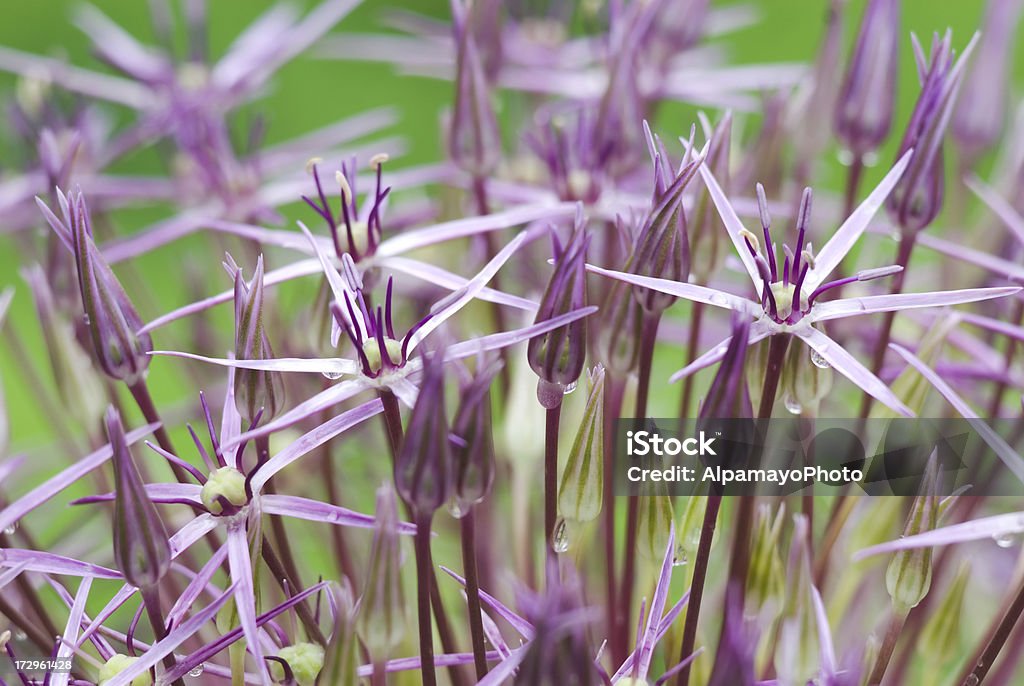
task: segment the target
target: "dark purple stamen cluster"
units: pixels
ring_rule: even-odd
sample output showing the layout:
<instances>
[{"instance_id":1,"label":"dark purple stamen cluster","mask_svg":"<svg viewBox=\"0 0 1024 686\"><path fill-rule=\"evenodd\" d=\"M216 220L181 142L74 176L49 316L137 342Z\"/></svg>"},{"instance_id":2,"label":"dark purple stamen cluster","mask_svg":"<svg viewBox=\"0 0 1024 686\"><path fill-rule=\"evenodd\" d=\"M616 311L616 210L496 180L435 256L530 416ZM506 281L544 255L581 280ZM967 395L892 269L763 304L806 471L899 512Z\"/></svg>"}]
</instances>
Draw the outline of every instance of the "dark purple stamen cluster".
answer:
<instances>
[{"instance_id":1,"label":"dark purple stamen cluster","mask_svg":"<svg viewBox=\"0 0 1024 686\"><path fill-rule=\"evenodd\" d=\"M318 199L314 200L303 194L302 199L328 223L335 250L338 257L347 252L356 261L374 254L382 238L381 216L383 204L392 189L382 185L382 161L377 159L371 162L376 172L376 187L370 209L364 220L360 219L356 182L356 161L354 157L347 163L343 162L341 171L336 174L340 186L339 193L340 218L336 217L325 192L319 174L317 163L311 163L310 168L316 186ZM343 229L347 246L343 244L338 229Z\"/></svg>"}]
</instances>

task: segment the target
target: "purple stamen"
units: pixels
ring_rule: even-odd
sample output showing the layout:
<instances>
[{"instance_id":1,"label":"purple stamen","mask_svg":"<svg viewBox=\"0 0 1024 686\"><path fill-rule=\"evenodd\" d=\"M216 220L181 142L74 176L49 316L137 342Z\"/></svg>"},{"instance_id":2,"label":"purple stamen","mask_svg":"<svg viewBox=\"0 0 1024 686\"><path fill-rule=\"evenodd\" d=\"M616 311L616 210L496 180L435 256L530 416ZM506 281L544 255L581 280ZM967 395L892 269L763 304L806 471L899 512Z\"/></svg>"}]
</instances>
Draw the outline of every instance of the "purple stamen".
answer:
<instances>
[{"instance_id":1,"label":"purple stamen","mask_svg":"<svg viewBox=\"0 0 1024 686\"><path fill-rule=\"evenodd\" d=\"M777 262L773 244L771 239L770 232L771 221L766 196L763 185L757 182L756 189L757 199L760 218L766 249L767 257L771 271L771 277L772 281L777 280Z\"/></svg>"},{"instance_id":2,"label":"purple stamen","mask_svg":"<svg viewBox=\"0 0 1024 686\"><path fill-rule=\"evenodd\" d=\"M392 305L393 283L393 277L389 276L386 289L385 308L385 321L388 337L394 339L395 337L392 320Z\"/></svg>"}]
</instances>

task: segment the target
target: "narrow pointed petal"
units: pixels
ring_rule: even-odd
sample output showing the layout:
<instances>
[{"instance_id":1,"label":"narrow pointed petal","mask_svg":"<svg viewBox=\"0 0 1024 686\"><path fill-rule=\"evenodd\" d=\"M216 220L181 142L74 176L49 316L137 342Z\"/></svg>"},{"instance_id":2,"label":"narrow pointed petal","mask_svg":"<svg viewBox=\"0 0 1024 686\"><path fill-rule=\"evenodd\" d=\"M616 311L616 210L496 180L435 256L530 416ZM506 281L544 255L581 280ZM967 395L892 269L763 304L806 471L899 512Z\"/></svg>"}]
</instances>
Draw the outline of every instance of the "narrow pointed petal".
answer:
<instances>
[{"instance_id":1,"label":"narrow pointed petal","mask_svg":"<svg viewBox=\"0 0 1024 686\"><path fill-rule=\"evenodd\" d=\"M328 375L353 375L359 373L359 367L356 361L343 358L285 358L242 360L227 358L213 358L186 352L176 351L152 351L152 355L190 359L226 367L241 369L279 371L277 372L317 373Z\"/></svg>"},{"instance_id":2,"label":"narrow pointed petal","mask_svg":"<svg viewBox=\"0 0 1024 686\"><path fill-rule=\"evenodd\" d=\"M522 246L529 236L529 231L524 231L519 234L491 259L464 287L453 292L442 300L443 306L432 309L430 318L415 332L409 341L407 347L408 353L412 352L420 342L475 298L479 292L488 283L511 256Z\"/></svg>"},{"instance_id":3,"label":"narrow pointed petal","mask_svg":"<svg viewBox=\"0 0 1024 686\"><path fill-rule=\"evenodd\" d=\"M843 223L823 246L816 255L814 268L809 270L803 286L805 292L813 292L841 262L857 242L899 181L910 162L914 150L910 149L904 154L869 195Z\"/></svg>"},{"instance_id":4,"label":"narrow pointed petal","mask_svg":"<svg viewBox=\"0 0 1024 686\"><path fill-rule=\"evenodd\" d=\"M383 411L383 407L379 399L373 399L336 416L290 443L288 447L276 454L256 472L252 479L251 486L254 493L260 493L267 481L290 464L350 428ZM236 443L249 439L247 434L238 438ZM226 450L234 445L225 447Z\"/></svg>"},{"instance_id":5,"label":"narrow pointed petal","mask_svg":"<svg viewBox=\"0 0 1024 686\"><path fill-rule=\"evenodd\" d=\"M253 655L258 666L259 679L263 686L271 686L261 646L258 626L256 622L255 593L253 582L253 570L250 556L248 538L244 520L236 520L229 525L227 539L229 569L234 588L234 597L238 616L246 641L247 650Z\"/></svg>"},{"instance_id":6,"label":"narrow pointed petal","mask_svg":"<svg viewBox=\"0 0 1024 686\"><path fill-rule=\"evenodd\" d=\"M529 339L534 336L541 334L595 313L599 310L595 305L561 315L541 323L506 332L497 333L465 341L448 347L445 352L445 359L449 361L467 357L484 352L509 347Z\"/></svg>"},{"instance_id":7,"label":"narrow pointed petal","mask_svg":"<svg viewBox=\"0 0 1024 686\"><path fill-rule=\"evenodd\" d=\"M204 311L220 304L232 301L234 296L234 289L230 289L174 310L149 322L138 331L139 334L147 333L179 319ZM304 259L266 273L264 277L264 287L271 286L318 273L321 268L319 261L314 259Z\"/></svg>"},{"instance_id":8,"label":"narrow pointed petal","mask_svg":"<svg viewBox=\"0 0 1024 686\"><path fill-rule=\"evenodd\" d=\"M815 305L810 316L813 322L824 321L858 315L930 307L940 307L981 301L1004 297L1021 292L1021 287L997 287L905 294L892 294L854 298L846 298Z\"/></svg>"},{"instance_id":9,"label":"narrow pointed petal","mask_svg":"<svg viewBox=\"0 0 1024 686\"><path fill-rule=\"evenodd\" d=\"M228 550L226 546L220 546L190 582L183 592L176 600L167 614L167 620L168 626L174 626L179 624L183 621L193 605L207 588L215 574L219 571L222 564L226 558Z\"/></svg>"},{"instance_id":10,"label":"narrow pointed petal","mask_svg":"<svg viewBox=\"0 0 1024 686\"><path fill-rule=\"evenodd\" d=\"M702 286L665 279L643 276L614 270L606 269L593 265L587 264L586 269L590 272L628 283L689 300L749 314L754 315L763 311L760 305L748 299L722 291Z\"/></svg>"},{"instance_id":11,"label":"narrow pointed petal","mask_svg":"<svg viewBox=\"0 0 1024 686\"><path fill-rule=\"evenodd\" d=\"M639 679L643 680L647 677L654 651L665 605L667 600L675 556L675 534L673 529L670 533L666 549L648 615L647 622L642 639L641 645L637 647L639 665L637 675Z\"/></svg>"},{"instance_id":12,"label":"narrow pointed petal","mask_svg":"<svg viewBox=\"0 0 1024 686\"><path fill-rule=\"evenodd\" d=\"M853 559L858 560L875 555L924 547L942 546L978 540L995 539L1018 534L1024 532L1024 512L1015 512L986 517L935 529L863 549L854 554Z\"/></svg>"},{"instance_id":13,"label":"narrow pointed petal","mask_svg":"<svg viewBox=\"0 0 1024 686\"><path fill-rule=\"evenodd\" d=\"M924 232L917 236L917 243L956 260L960 260L983 268L994 274L1016 281L1024 281L1024 268L1019 263L1009 261L982 251L971 248L960 242L954 242L932 236Z\"/></svg>"},{"instance_id":14,"label":"narrow pointed petal","mask_svg":"<svg viewBox=\"0 0 1024 686\"><path fill-rule=\"evenodd\" d=\"M896 344L890 344L891 348L922 374L954 408L962 416L969 421L970 425L993 450L1004 463L1020 480L1024 483L1024 459L1000 436L995 432L987 422L981 419L959 394L937 373L910 351Z\"/></svg>"},{"instance_id":15,"label":"narrow pointed petal","mask_svg":"<svg viewBox=\"0 0 1024 686\"><path fill-rule=\"evenodd\" d=\"M528 641L532 639L535 632L531 623L485 591L480 590L481 601L488 605L492 610L518 632L522 638ZM441 564L440 569L449 575L465 588L466 582L464 578Z\"/></svg>"},{"instance_id":16,"label":"narrow pointed petal","mask_svg":"<svg viewBox=\"0 0 1024 686\"><path fill-rule=\"evenodd\" d=\"M839 344L820 331L809 326L793 332L799 338L823 358L837 371L846 377L861 389L905 417L913 417L914 413L898 398L893 394L889 387L857 360Z\"/></svg>"},{"instance_id":17,"label":"narrow pointed petal","mask_svg":"<svg viewBox=\"0 0 1024 686\"><path fill-rule=\"evenodd\" d=\"M576 203L564 202L555 204L545 203L521 206L508 210L478 217L472 217L444 222L422 229L407 231L382 242L375 255L385 257L393 256L413 250L442 242L509 228L541 220L549 221L572 216L576 210Z\"/></svg>"},{"instance_id":18,"label":"narrow pointed petal","mask_svg":"<svg viewBox=\"0 0 1024 686\"><path fill-rule=\"evenodd\" d=\"M353 511L346 508L297 496L277 495L263 495L260 500L262 511L266 514L273 514L312 521L350 527L369 529L374 527L375 520L373 516ZM415 524L399 522L397 526L399 533L410 535L415 533Z\"/></svg>"},{"instance_id":19,"label":"narrow pointed petal","mask_svg":"<svg viewBox=\"0 0 1024 686\"><path fill-rule=\"evenodd\" d=\"M691 363L676 372L670 377L669 382L674 383L698 371L721 361L727 353L729 344L733 337L729 336L706 352L698 357ZM748 346L755 344L773 333L772 328L760 320L751 324L748 340Z\"/></svg>"},{"instance_id":20,"label":"narrow pointed petal","mask_svg":"<svg viewBox=\"0 0 1024 686\"><path fill-rule=\"evenodd\" d=\"M9 548L0 550L0 567L8 568L15 567L22 567L24 571L38 572L46 574L64 575L113 579L122 579L120 572L90 563L47 552Z\"/></svg>"},{"instance_id":21,"label":"narrow pointed petal","mask_svg":"<svg viewBox=\"0 0 1024 686\"><path fill-rule=\"evenodd\" d=\"M60 640L55 658L59 660L72 657L73 649L80 631L85 611L85 607L92 581L91 577L86 576L82 578L75 596L68 618L64 632ZM50 686L67 686L71 672L55 673L49 681Z\"/></svg>"},{"instance_id":22,"label":"narrow pointed petal","mask_svg":"<svg viewBox=\"0 0 1024 686\"><path fill-rule=\"evenodd\" d=\"M1009 201L1004 198L996 190L976 176L970 175L964 179L965 185L986 204L991 211L1008 227L1020 243L1024 244L1024 218L1017 211Z\"/></svg>"},{"instance_id":23,"label":"narrow pointed petal","mask_svg":"<svg viewBox=\"0 0 1024 686\"><path fill-rule=\"evenodd\" d=\"M30 512L51 499L64 489L103 464L113 456L113 448L108 444L98 450L82 458L71 466L60 472L12 503L0 512L0 530L5 530L15 525L19 520ZM132 445L153 432L159 425L151 424L127 433L125 437L127 444Z\"/></svg>"},{"instance_id":24,"label":"narrow pointed petal","mask_svg":"<svg viewBox=\"0 0 1024 686\"><path fill-rule=\"evenodd\" d=\"M129 686L134 679L159 664L162 659L200 630L203 625L212 620L223 604L236 593L237 581L223 594L183 623L171 630L165 638L153 645L131 665L112 679L106 682L105 686Z\"/></svg>"},{"instance_id":25,"label":"narrow pointed petal","mask_svg":"<svg viewBox=\"0 0 1024 686\"><path fill-rule=\"evenodd\" d=\"M761 284L761 278L754 260L749 251L742 233L747 231L711 171L707 165L700 165L699 171L705 182L712 200L720 216L737 253L748 273L755 288Z\"/></svg>"},{"instance_id":26,"label":"narrow pointed petal","mask_svg":"<svg viewBox=\"0 0 1024 686\"><path fill-rule=\"evenodd\" d=\"M452 291L458 290L465 287L470 280L426 262L402 257L389 257L375 260L376 265L381 268L401 272ZM539 304L531 300L486 287L477 294L478 299L517 308L529 312L535 312Z\"/></svg>"}]
</instances>

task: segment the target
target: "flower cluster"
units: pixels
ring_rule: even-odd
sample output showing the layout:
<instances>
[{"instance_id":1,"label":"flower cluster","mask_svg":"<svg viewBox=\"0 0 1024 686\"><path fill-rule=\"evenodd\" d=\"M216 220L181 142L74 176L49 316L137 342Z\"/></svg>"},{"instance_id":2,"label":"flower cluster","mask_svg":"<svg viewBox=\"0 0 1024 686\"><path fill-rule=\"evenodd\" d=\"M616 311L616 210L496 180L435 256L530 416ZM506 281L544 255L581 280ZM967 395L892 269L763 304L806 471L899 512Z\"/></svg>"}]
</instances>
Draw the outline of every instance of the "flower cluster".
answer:
<instances>
[{"instance_id":1,"label":"flower cluster","mask_svg":"<svg viewBox=\"0 0 1024 686\"><path fill-rule=\"evenodd\" d=\"M934 26L929 50L916 34L915 3L869 0L858 18L843 0L833 0L806 63L779 63L764 41L764 62L735 64L727 48L791 7L721 5L704 0L450 1L442 19L351 0L318 0L306 11L274 4L220 50L211 49L238 9L197 0L153 0L150 46L91 5L74 10L99 67L0 46L0 69L12 73L0 199L11 269L0 297L0 664L0 684L114 686L211 684L533 686L873 686L921 683L1008 686L1024 679L1022 392L1024 388L1024 104L1011 114L1013 57L1021 0L989 0L979 28ZM706 484L682 494L666 483L633 490L623 466L632 433L671 423L699 432L703 467L756 458L774 426L795 427L802 468L863 467L856 456L821 450L814 428L834 417L856 422L858 447L888 471L892 496L851 483L825 497L812 486L767 496ZM932 417L965 421L965 434L924 452L892 448ZM384 78L395 102L269 144L315 114L331 120L338 90L349 110L368 101ZM899 84L902 64L916 67L917 81Z\"/></svg>"}]
</instances>

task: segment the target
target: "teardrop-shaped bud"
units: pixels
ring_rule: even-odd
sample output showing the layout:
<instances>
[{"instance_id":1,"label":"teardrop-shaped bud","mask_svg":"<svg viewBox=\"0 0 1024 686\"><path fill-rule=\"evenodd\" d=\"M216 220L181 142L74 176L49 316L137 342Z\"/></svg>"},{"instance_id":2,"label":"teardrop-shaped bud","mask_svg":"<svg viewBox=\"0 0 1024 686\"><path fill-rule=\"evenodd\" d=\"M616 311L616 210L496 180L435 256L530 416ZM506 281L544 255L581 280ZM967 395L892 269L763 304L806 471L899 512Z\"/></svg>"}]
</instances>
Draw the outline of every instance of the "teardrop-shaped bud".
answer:
<instances>
[{"instance_id":1,"label":"teardrop-shaped bud","mask_svg":"<svg viewBox=\"0 0 1024 686\"><path fill-rule=\"evenodd\" d=\"M838 98L836 114L836 133L841 142L855 155L862 156L877 149L890 132L895 104L899 36L899 0L870 0L864 12L856 42Z\"/></svg>"},{"instance_id":2,"label":"teardrop-shaped bud","mask_svg":"<svg viewBox=\"0 0 1024 686\"><path fill-rule=\"evenodd\" d=\"M342 582L332 582L327 590L331 606L334 626L326 648L323 667L316 684L323 686L358 686L359 680L357 672L359 653L359 645L356 636L356 619L357 607L355 598L347 577L343 577Z\"/></svg>"},{"instance_id":3,"label":"teardrop-shaped bud","mask_svg":"<svg viewBox=\"0 0 1024 686\"><path fill-rule=\"evenodd\" d=\"M965 561L943 594L939 605L932 614L921 635L921 641L917 642L917 651L929 664L940 665L948 664L957 654L960 643L965 594L970 574L970 564Z\"/></svg>"},{"instance_id":4,"label":"teardrop-shaped bud","mask_svg":"<svg viewBox=\"0 0 1024 686\"><path fill-rule=\"evenodd\" d=\"M586 354L586 319L580 319L561 327L530 339L527 352L531 367L539 377L538 397L546 408L560 405L562 392L566 387L576 383L583 370ZM572 235L564 250L555 239L555 269L540 303L535 322L539 324L561 315L580 309L586 305L585 259L589 241L582 206L578 206Z\"/></svg>"},{"instance_id":5,"label":"teardrop-shaped bud","mask_svg":"<svg viewBox=\"0 0 1024 686\"><path fill-rule=\"evenodd\" d=\"M751 608L760 609L771 603L774 611L780 611L785 590L786 579L779 548L781 530L784 519L785 507L781 505L773 517L771 506L762 503L756 512L751 547L750 563L747 580L747 602Z\"/></svg>"},{"instance_id":6,"label":"teardrop-shaped bud","mask_svg":"<svg viewBox=\"0 0 1024 686\"><path fill-rule=\"evenodd\" d=\"M418 516L433 513L446 503L452 493L453 479L449 427L445 405L444 382L444 350L438 350L431 353L424 352L421 357L423 369L419 392L410 416L403 441L394 466L394 480L397 492Z\"/></svg>"},{"instance_id":7,"label":"teardrop-shaped bud","mask_svg":"<svg viewBox=\"0 0 1024 686\"><path fill-rule=\"evenodd\" d=\"M273 358L273 351L266 335L263 321L264 307L264 270L262 254L258 259L253 276L247 283L244 279L241 271L229 257L226 265L234 278L235 330L235 358L241 360L264 360ZM252 423L262 409L262 421L267 422L276 414L276 410L283 400L284 386L279 373L268 370L237 369L235 373L235 401L237 409L246 423Z\"/></svg>"},{"instance_id":8,"label":"teardrop-shaped bud","mask_svg":"<svg viewBox=\"0 0 1024 686\"><path fill-rule=\"evenodd\" d=\"M455 479L453 496L455 503L455 512L466 514L472 506L482 500L489 494L494 480L495 460L493 432L491 417L491 384L501 368L500 360L495 359L481 366L469 383L461 389L459 407L452 425L452 433L458 440L453 449Z\"/></svg>"},{"instance_id":9,"label":"teardrop-shaped bud","mask_svg":"<svg viewBox=\"0 0 1024 686\"><path fill-rule=\"evenodd\" d=\"M401 643L405 634L404 604L401 581L401 553L398 529L398 516L396 499L392 487L384 485L377 490L374 532L366 584L360 604L357 624L360 635L373 661L386 660Z\"/></svg>"},{"instance_id":10,"label":"teardrop-shaped bud","mask_svg":"<svg viewBox=\"0 0 1024 686\"><path fill-rule=\"evenodd\" d=\"M148 334L136 334L143 326L142 321L121 285L93 241L90 216L84 197L80 190L73 191L66 196L57 189L63 217L62 221L38 198L37 203L47 221L74 256L83 306L97 364L104 373L129 385L133 385L142 380L149 364L152 341Z\"/></svg>"},{"instance_id":11,"label":"teardrop-shaped bud","mask_svg":"<svg viewBox=\"0 0 1024 686\"><path fill-rule=\"evenodd\" d=\"M922 547L895 552L887 568L886 575L886 586L892 601L894 609L897 613L905 614L922 601L930 589L932 574L932 547ZM928 465L919 493L914 500L904 530L904 537L918 534L935 529L939 507L939 479L937 463L933 456Z\"/></svg>"},{"instance_id":12,"label":"teardrop-shaped bud","mask_svg":"<svg viewBox=\"0 0 1024 686\"><path fill-rule=\"evenodd\" d=\"M779 633L779 639L774 658L775 667L781 684L805 684L817 675L820 667L820 653L817 622L813 602L813 590L811 568L811 558L808 542L808 521L805 515L797 514L794 518L794 527L786 576L786 595Z\"/></svg>"},{"instance_id":13,"label":"teardrop-shaped bud","mask_svg":"<svg viewBox=\"0 0 1024 686\"><path fill-rule=\"evenodd\" d=\"M638 523L637 550L645 559L653 561L660 561L663 557L670 538L673 533L673 526L674 516L671 496L665 495L640 495L638 499Z\"/></svg>"},{"instance_id":14,"label":"teardrop-shaped bud","mask_svg":"<svg viewBox=\"0 0 1024 686\"><path fill-rule=\"evenodd\" d=\"M115 490L114 537L114 560L128 583L143 589L154 587L169 569L171 557L169 541L164 524L146 491L141 477L135 465L118 412L112 405L107 412L105 420L107 434L112 450Z\"/></svg>"},{"instance_id":15,"label":"teardrop-shaped bud","mask_svg":"<svg viewBox=\"0 0 1024 686\"><path fill-rule=\"evenodd\" d=\"M455 97L450 121L448 146L451 158L460 169L475 177L486 177L492 173L500 160L501 152L501 139L497 120L491 101L490 87L484 74L481 58L472 29L468 24L467 10L462 4L462 0L452 0L453 25L457 49L456 62Z\"/></svg>"},{"instance_id":16,"label":"teardrop-shaped bud","mask_svg":"<svg viewBox=\"0 0 1024 686\"><path fill-rule=\"evenodd\" d=\"M604 463L604 402L605 372L603 367L599 365L588 374L588 391L587 402L578 432L568 455L558 491L558 508L560 516L574 522L587 522L596 519L601 512L603 501Z\"/></svg>"}]
</instances>

